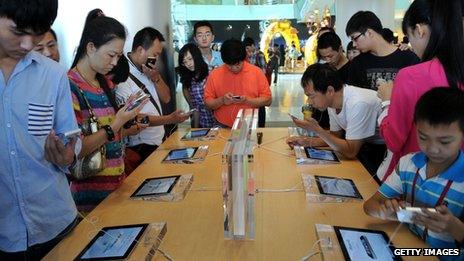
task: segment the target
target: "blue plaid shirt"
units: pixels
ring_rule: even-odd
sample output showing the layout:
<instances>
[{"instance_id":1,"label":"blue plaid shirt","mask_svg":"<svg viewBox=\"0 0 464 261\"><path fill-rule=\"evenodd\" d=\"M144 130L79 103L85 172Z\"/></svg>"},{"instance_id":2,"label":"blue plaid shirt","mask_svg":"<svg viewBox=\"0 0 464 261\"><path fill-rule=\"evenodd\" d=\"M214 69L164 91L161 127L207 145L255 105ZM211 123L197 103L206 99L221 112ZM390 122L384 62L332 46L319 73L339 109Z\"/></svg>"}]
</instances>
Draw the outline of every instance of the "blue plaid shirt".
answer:
<instances>
[{"instance_id":1,"label":"blue plaid shirt","mask_svg":"<svg viewBox=\"0 0 464 261\"><path fill-rule=\"evenodd\" d=\"M195 108L198 110L200 117L200 128L210 128L215 126L215 120L212 111L205 106L204 99L204 87L207 77L202 82L198 82L192 79L191 87L189 88L189 92L191 100L192 109Z\"/></svg>"},{"instance_id":2,"label":"blue plaid shirt","mask_svg":"<svg viewBox=\"0 0 464 261\"><path fill-rule=\"evenodd\" d=\"M7 252L13 252L24 251L30 246L48 241L54 238L75 219L77 212L69 187L65 173L44 158L44 145L46 137L53 128L58 134L70 131L78 128L74 114L68 77L65 70L55 62L37 53L32 51L17 63L9 79L5 82L4 75L0 73L0 206L0 250Z\"/></svg>"}]
</instances>

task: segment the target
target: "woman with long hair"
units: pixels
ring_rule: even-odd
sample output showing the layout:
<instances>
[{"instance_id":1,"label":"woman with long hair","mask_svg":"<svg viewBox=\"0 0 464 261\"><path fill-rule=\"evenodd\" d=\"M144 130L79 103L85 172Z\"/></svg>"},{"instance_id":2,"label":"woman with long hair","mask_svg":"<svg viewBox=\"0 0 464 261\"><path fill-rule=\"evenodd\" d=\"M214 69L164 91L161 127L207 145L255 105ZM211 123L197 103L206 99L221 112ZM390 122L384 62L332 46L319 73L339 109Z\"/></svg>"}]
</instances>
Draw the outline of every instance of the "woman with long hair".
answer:
<instances>
[{"instance_id":1,"label":"woman with long hair","mask_svg":"<svg viewBox=\"0 0 464 261\"><path fill-rule=\"evenodd\" d=\"M402 27L404 34L408 36L414 52L421 59L421 63L400 70L393 84L386 84L380 87L378 93L380 98L384 101L383 105L385 109L379 119L381 134L388 148L394 154L388 165L384 164L379 169L387 169L384 175L377 175L384 182L392 172L401 157L409 153L419 151L416 131L413 121L413 114L416 103L423 94L434 87L443 86L463 89L464 77L464 50L463 27L460 1L456 0L445 1L433 0L415 0L410 6L403 18Z\"/></svg>"},{"instance_id":2,"label":"woman with long hair","mask_svg":"<svg viewBox=\"0 0 464 261\"><path fill-rule=\"evenodd\" d=\"M104 146L106 151L105 155L106 159L104 168L97 174L82 180L71 181L71 190L79 211L88 212L121 184L125 177L124 170L124 149L121 130L124 124L135 117L142 107L144 103L132 110L127 110L127 105L118 110L113 89L114 85L105 75L116 65L123 52L123 48L126 37L125 27L115 19L104 16L97 16L85 24L82 36L71 69L67 72L70 80L75 114L79 125L85 135L82 141L82 148L78 158L82 159ZM92 113L101 127L96 133L89 133L87 124Z\"/></svg>"},{"instance_id":3,"label":"woman with long hair","mask_svg":"<svg viewBox=\"0 0 464 261\"><path fill-rule=\"evenodd\" d=\"M191 109L195 109L198 111L193 113L192 122L192 127L210 128L215 125L215 120L211 110L206 107L204 101L204 88L209 71L208 70L208 65L205 63L200 50L195 44L189 43L181 48L178 59L179 65L176 70L180 77L180 81L182 84L184 96L188 103Z\"/></svg>"}]
</instances>

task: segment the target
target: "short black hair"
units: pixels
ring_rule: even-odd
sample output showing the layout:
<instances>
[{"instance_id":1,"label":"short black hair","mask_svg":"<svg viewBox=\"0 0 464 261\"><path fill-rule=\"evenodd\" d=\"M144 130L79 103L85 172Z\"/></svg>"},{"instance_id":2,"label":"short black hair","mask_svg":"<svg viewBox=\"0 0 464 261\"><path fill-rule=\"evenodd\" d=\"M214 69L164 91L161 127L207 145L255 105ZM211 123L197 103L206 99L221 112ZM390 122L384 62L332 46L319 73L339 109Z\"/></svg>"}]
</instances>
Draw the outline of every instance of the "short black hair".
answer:
<instances>
[{"instance_id":1,"label":"short black hair","mask_svg":"<svg viewBox=\"0 0 464 261\"><path fill-rule=\"evenodd\" d=\"M221 57L225 64L232 65L233 65L245 60L246 56L246 52L245 45L240 41L236 39L232 38L227 40L222 44L221 49Z\"/></svg>"},{"instance_id":2,"label":"short black hair","mask_svg":"<svg viewBox=\"0 0 464 261\"><path fill-rule=\"evenodd\" d=\"M315 91L325 94L327 91L328 86L332 86L336 92L343 88L343 83L339 77L338 73L332 68L327 64L316 63L309 66L305 71L301 79L301 85L304 89L311 82Z\"/></svg>"},{"instance_id":3,"label":"short black hair","mask_svg":"<svg viewBox=\"0 0 464 261\"><path fill-rule=\"evenodd\" d=\"M325 49L331 47L334 51L338 51L340 48L342 44L340 37L335 33L333 32L327 32L323 34L322 34L318 40L317 43L317 49Z\"/></svg>"},{"instance_id":4,"label":"short black hair","mask_svg":"<svg viewBox=\"0 0 464 261\"><path fill-rule=\"evenodd\" d=\"M153 42L157 39L161 42L165 42L165 39L161 33L156 29L151 27L145 27L137 32L134 37L133 40L132 47L132 51L134 51L140 46L144 49L146 50L150 48L153 44Z\"/></svg>"},{"instance_id":5,"label":"short black hair","mask_svg":"<svg viewBox=\"0 0 464 261\"><path fill-rule=\"evenodd\" d=\"M382 36L387 42L391 43L395 41L395 38L394 33L391 29L387 28L383 28L382 31Z\"/></svg>"},{"instance_id":6,"label":"short black hair","mask_svg":"<svg viewBox=\"0 0 464 261\"><path fill-rule=\"evenodd\" d=\"M112 79L111 79L113 83L117 85L118 84L124 82L126 82L129 76L129 72L130 72L128 60L123 54L119 59L116 66L114 66L110 72L109 71L107 75L113 75Z\"/></svg>"},{"instance_id":7,"label":"short black hair","mask_svg":"<svg viewBox=\"0 0 464 261\"><path fill-rule=\"evenodd\" d=\"M254 40L250 37L246 37L243 41L243 42L245 46L245 47L255 45L255 44Z\"/></svg>"},{"instance_id":8,"label":"short black hair","mask_svg":"<svg viewBox=\"0 0 464 261\"><path fill-rule=\"evenodd\" d=\"M57 42L58 39L57 38L56 32L52 29L50 28L49 32L51 33L55 41Z\"/></svg>"},{"instance_id":9,"label":"short black hair","mask_svg":"<svg viewBox=\"0 0 464 261\"><path fill-rule=\"evenodd\" d=\"M365 33L368 29L372 29L373 30L379 34L382 34L382 30L383 28L382 24L380 20L373 12L369 11L359 11L353 15L349 20L346 26L346 34L349 36L354 33L356 32Z\"/></svg>"},{"instance_id":10,"label":"short black hair","mask_svg":"<svg viewBox=\"0 0 464 261\"><path fill-rule=\"evenodd\" d=\"M414 118L414 122L425 121L433 126L442 125L449 125L457 121L462 132L464 132L464 91L457 88L441 87L437 87L430 90L421 96L415 106Z\"/></svg>"},{"instance_id":11,"label":"short black hair","mask_svg":"<svg viewBox=\"0 0 464 261\"><path fill-rule=\"evenodd\" d=\"M21 31L32 30L33 33L37 35L42 35L48 31L56 18L58 6L58 0L0 0L0 17L2 17L13 20L16 25L17 29Z\"/></svg>"},{"instance_id":12,"label":"short black hair","mask_svg":"<svg viewBox=\"0 0 464 261\"><path fill-rule=\"evenodd\" d=\"M199 21L194 24L194 30L193 32L195 37L197 29L200 27L206 26L210 28L211 33L215 34L214 33L213 27L211 23L205 20L201 21Z\"/></svg>"}]
</instances>

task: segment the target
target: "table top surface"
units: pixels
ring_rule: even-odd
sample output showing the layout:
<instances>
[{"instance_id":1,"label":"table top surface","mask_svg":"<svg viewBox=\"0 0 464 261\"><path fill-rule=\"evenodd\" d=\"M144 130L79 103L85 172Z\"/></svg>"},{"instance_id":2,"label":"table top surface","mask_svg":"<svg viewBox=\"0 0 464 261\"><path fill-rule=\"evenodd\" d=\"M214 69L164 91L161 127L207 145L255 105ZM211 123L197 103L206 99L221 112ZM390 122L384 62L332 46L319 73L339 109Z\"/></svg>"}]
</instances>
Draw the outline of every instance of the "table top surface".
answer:
<instances>
[{"instance_id":1,"label":"table top surface","mask_svg":"<svg viewBox=\"0 0 464 261\"><path fill-rule=\"evenodd\" d=\"M124 181L123 185L109 196L99 205L56 247L47 256L45 260L73 260L102 227L143 223L167 222L167 233L159 247L175 260L299 260L306 255L317 240L315 224L325 224L385 231L390 237L398 226L398 222L383 221L364 214L362 201L339 203L307 203L301 180L301 173L348 178L353 180L365 200L376 192L378 185L358 161L341 159L341 164L321 165L297 165L293 152L284 142L288 134L288 128L267 128L260 129L263 133L263 142L254 152L255 188L267 190L297 188L294 192L259 192L255 194L255 240L237 241L224 239L223 224L223 208L221 168L221 155L231 130L221 130L219 136L213 141L179 141L186 131L180 130L175 133L146 160ZM190 190L184 200L177 202L160 202L132 200L128 198L146 178L186 174L193 173L194 180ZM195 164L161 164L162 160L171 149L183 147L203 145L209 145L209 152L204 162ZM392 241L396 247L425 247L424 243L407 229L403 224ZM162 256L157 254L153 260L164 260ZM322 259L320 254L313 259Z\"/></svg>"}]
</instances>

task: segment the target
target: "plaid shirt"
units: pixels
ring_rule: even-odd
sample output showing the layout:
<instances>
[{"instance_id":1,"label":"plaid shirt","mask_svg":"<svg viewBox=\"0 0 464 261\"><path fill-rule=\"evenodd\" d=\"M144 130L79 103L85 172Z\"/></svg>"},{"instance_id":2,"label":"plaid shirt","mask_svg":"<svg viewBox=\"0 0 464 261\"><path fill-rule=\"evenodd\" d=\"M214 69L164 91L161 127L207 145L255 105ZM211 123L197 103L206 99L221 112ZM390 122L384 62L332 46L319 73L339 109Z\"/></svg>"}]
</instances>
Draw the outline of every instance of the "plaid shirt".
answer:
<instances>
[{"instance_id":1,"label":"plaid shirt","mask_svg":"<svg viewBox=\"0 0 464 261\"><path fill-rule=\"evenodd\" d=\"M191 98L192 109L195 108L197 109L200 115L200 128L210 128L215 126L216 122L213 115L211 110L206 107L204 101L204 86L206 81L206 77L202 82L198 82L192 79L192 83L189 89L189 93Z\"/></svg>"}]
</instances>

